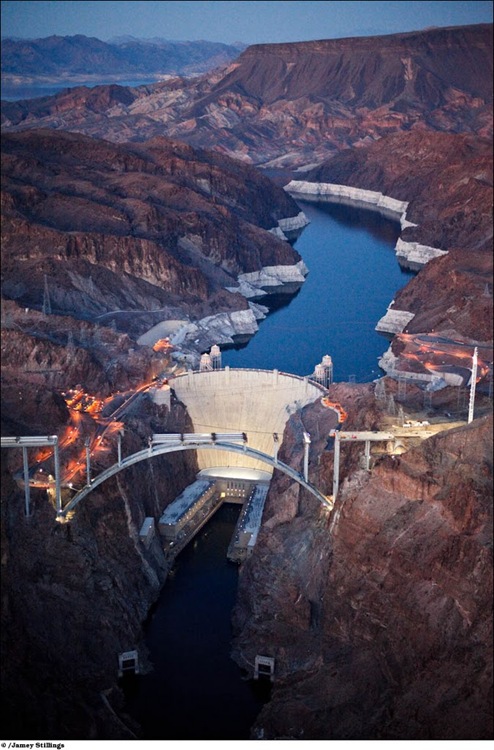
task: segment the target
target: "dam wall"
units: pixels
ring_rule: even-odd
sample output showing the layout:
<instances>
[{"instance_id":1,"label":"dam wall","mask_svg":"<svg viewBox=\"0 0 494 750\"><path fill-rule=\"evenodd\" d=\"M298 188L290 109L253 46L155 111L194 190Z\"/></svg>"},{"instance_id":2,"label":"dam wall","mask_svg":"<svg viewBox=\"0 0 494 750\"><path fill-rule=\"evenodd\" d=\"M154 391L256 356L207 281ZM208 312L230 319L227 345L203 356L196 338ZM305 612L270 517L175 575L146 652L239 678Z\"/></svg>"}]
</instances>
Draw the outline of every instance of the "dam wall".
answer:
<instances>
[{"instance_id":1,"label":"dam wall","mask_svg":"<svg viewBox=\"0 0 494 750\"><path fill-rule=\"evenodd\" d=\"M198 433L219 432L244 432L248 435L248 446L273 456L275 447L273 435L277 434L281 443L286 422L292 414L328 394L325 388L309 379L276 371L227 368L221 370L191 371L170 381L170 385L175 395L186 407L193 424L193 430ZM265 463L241 454L199 449L196 454L200 470L218 467L240 467L272 472L272 467Z\"/></svg>"}]
</instances>

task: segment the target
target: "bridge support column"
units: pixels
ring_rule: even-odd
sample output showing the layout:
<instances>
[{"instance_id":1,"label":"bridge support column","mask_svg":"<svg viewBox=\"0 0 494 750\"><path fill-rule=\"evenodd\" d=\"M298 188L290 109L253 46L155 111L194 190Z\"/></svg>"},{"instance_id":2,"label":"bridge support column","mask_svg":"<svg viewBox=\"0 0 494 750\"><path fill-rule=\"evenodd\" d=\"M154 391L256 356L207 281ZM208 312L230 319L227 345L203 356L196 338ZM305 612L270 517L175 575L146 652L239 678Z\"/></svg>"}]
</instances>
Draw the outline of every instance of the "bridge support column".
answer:
<instances>
[{"instance_id":1,"label":"bridge support column","mask_svg":"<svg viewBox=\"0 0 494 750\"><path fill-rule=\"evenodd\" d=\"M274 453L273 457L275 465L278 463L279 440L277 432L273 434L274 448Z\"/></svg>"},{"instance_id":2,"label":"bridge support column","mask_svg":"<svg viewBox=\"0 0 494 750\"><path fill-rule=\"evenodd\" d=\"M56 502L56 506L57 516L61 516L62 512L61 487L60 467L58 438L56 438L54 445L55 478Z\"/></svg>"},{"instance_id":3,"label":"bridge support column","mask_svg":"<svg viewBox=\"0 0 494 750\"><path fill-rule=\"evenodd\" d=\"M309 447L311 443L310 435L306 432L304 432L304 478L307 483L308 481L308 471L309 451Z\"/></svg>"},{"instance_id":4,"label":"bridge support column","mask_svg":"<svg viewBox=\"0 0 494 750\"><path fill-rule=\"evenodd\" d=\"M370 470L370 442L368 439L365 443L364 461L365 465L365 470L368 471Z\"/></svg>"},{"instance_id":5,"label":"bridge support column","mask_svg":"<svg viewBox=\"0 0 494 750\"><path fill-rule=\"evenodd\" d=\"M24 482L25 492L25 516L28 517L31 515L30 508L30 494L29 471L27 451L27 447L22 447L23 457Z\"/></svg>"},{"instance_id":6,"label":"bridge support column","mask_svg":"<svg viewBox=\"0 0 494 750\"><path fill-rule=\"evenodd\" d=\"M339 474L340 452L340 435L337 430L335 434L334 453L334 460L333 483L333 500L335 503L339 487Z\"/></svg>"},{"instance_id":7,"label":"bridge support column","mask_svg":"<svg viewBox=\"0 0 494 750\"><path fill-rule=\"evenodd\" d=\"M90 462L90 442L89 438L86 438L85 442L86 456L86 486L90 486L91 485Z\"/></svg>"},{"instance_id":8,"label":"bridge support column","mask_svg":"<svg viewBox=\"0 0 494 750\"><path fill-rule=\"evenodd\" d=\"M118 454L118 466L121 466L122 460L122 434L120 431L118 434L118 442L117 446Z\"/></svg>"}]
</instances>

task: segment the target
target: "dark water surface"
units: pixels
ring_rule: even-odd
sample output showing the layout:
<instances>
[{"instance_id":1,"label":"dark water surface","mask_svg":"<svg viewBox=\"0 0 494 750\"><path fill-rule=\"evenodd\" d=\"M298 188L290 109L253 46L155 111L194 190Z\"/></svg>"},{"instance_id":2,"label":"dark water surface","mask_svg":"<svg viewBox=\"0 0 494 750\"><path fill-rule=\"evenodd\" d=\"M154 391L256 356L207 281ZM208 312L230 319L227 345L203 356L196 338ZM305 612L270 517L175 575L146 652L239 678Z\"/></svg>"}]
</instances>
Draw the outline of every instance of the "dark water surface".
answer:
<instances>
[{"instance_id":1,"label":"dark water surface","mask_svg":"<svg viewBox=\"0 0 494 750\"><path fill-rule=\"evenodd\" d=\"M243 680L241 671L230 658L231 628L230 619L236 596L238 567L226 560L227 548L235 526L240 506L223 506L191 545L178 556L174 572L165 585L144 632L155 670L137 679L128 709L141 725L146 739L177 740L246 740L266 696L266 683ZM311 221L294 245L309 267L309 274L300 292L261 323L259 331L244 349L223 352L222 365L279 370L300 375L310 374L325 353L333 357L335 380L347 380L353 374L357 381L368 381L380 375L377 359L387 349L388 341L373 330L398 289L405 285L411 274L401 271L393 252L400 226L373 212L334 204L300 202L300 207Z\"/></svg>"},{"instance_id":2,"label":"dark water surface","mask_svg":"<svg viewBox=\"0 0 494 750\"><path fill-rule=\"evenodd\" d=\"M159 82L155 79L151 80L144 78L145 79L123 80L115 80L87 81L59 83L59 82L47 83L44 85L34 83L32 84L21 84L17 85L4 82L1 87L1 99L5 101L18 101L51 96L59 93L67 89L71 89L85 86L89 88L105 85L115 85L133 87L153 84Z\"/></svg>"},{"instance_id":3,"label":"dark water surface","mask_svg":"<svg viewBox=\"0 0 494 750\"><path fill-rule=\"evenodd\" d=\"M194 541L178 556L172 575L167 581L146 627L146 640L155 670L137 679L129 703L129 710L142 726L145 739L204 740L249 739L249 730L260 710L270 687L264 682L246 681L239 667L231 660L229 647L232 636L230 618L236 595L238 575L238 565L227 561L226 554L240 509L240 505L223 505Z\"/></svg>"},{"instance_id":4,"label":"dark water surface","mask_svg":"<svg viewBox=\"0 0 494 750\"><path fill-rule=\"evenodd\" d=\"M358 382L370 381L383 374L378 367L378 359L388 347L388 341L374 329L398 290L406 284L413 274L401 269L396 259L394 248L400 232L399 224L369 210L322 202L316 203L297 201L311 223L304 230L294 245L309 269L309 273L299 293L285 306L275 311L260 323L260 329L245 348L222 352L222 366L274 369L303 376L311 374L324 355L328 354L333 358L334 380L347 381L352 374Z\"/></svg>"}]
</instances>

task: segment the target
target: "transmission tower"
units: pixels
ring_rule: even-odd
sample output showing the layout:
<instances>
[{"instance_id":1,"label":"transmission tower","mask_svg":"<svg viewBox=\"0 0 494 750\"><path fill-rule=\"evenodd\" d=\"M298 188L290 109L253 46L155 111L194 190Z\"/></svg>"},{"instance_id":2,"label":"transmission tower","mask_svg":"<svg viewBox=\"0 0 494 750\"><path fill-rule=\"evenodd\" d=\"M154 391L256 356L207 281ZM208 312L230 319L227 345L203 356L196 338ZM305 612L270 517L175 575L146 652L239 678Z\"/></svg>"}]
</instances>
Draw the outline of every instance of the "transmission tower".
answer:
<instances>
[{"instance_id":1,"label":"transmission tower","mask_svg":"<svg viewBox=\"0 0 494 750\"><path fill-rule=\"evenodd\" d=\"M424 410L428 410L432 408L432 390L425 389L424 391L423 406Z\"/></svg>"},{"instance_id":2,"label":"transmission tower","mask_svg":"<svg viewBox=\"0 0 494 750\"><path fill-rule=\"evenodd\" d=\"M395 400L393 394L390 394L387 399L387 410L389 414L394 415L396 414L396 407Z\"/></svg>"},{"instance_id":3,"label":"transmission tower","mask_svg":"<svg viewBox=\"0 0 494 750\"><path fill-rule=\"evenodd\" d=\"M407 387L407 382L405 378L401 375L399 375L398 380L398 398L402 399L406 399Z\"/></svg>"},{"instance_id":4,"label":"transmission tower","mask_svg":"<svg viewBox=\"0 0 494 750\"><path fill-rule=\"evenodd\" d=\"M377 401L381 402L385 402L387 397L385 383L384 379L379 379L376 384L374 394Z\"/></svg>"},{"instance_id":5,"label":"transmission tower","mask_svg":"<svg viewBox=\"0 0 494 750\"><path fill-rule=\"evenodd\" d=\"M44 276L44 285L43 300L42 311L44 315L50 315L52 312L51 303L48 284L48 279L46 273Z\"/></svg>"},{"instance_id":6,"label":"transmission tower","mask_svg":"<svg viewBox=\"0 0 494 750\"><path fill-rule=\"evenodd\" d=\"M461 387L458 388L457 403L457 408L458 412L462 412L466 406L466 396L467 392L465 388Z\"/></svg>"}]
</instances>

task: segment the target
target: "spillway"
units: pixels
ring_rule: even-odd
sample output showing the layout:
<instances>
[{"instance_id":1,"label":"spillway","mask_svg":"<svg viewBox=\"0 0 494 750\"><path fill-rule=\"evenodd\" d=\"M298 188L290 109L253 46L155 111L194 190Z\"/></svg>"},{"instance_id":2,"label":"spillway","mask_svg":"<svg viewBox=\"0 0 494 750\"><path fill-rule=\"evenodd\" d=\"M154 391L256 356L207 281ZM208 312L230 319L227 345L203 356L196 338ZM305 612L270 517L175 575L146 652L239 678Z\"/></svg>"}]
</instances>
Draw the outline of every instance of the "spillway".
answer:
<instances>
[{"instance_id":1,"label":"spillway","mask_svg":"<svg viewBox=\"0 0 494 750\"><path fill-rule=\"evenodd\" d=\"M278 435L281 442L285 425L291 414L326 395L328 390L306 377L302 377L273 370L235 369L226 367L220 370L190 371L169 381L174 394L186 407L193 424L194 431L198 433L219 432L246 432L249 446L272 456L274 452L274 434ZM267 464L239 453L203 450L199 449L196 454L200 470L222 467L235 467L260 471L274 471Z\"/></svg>"}]
</instances>

